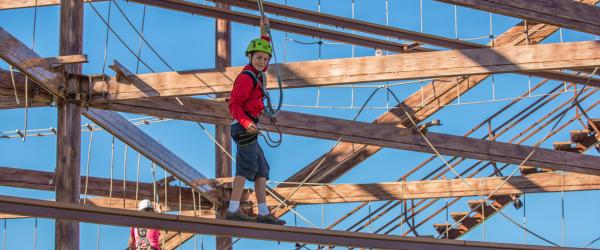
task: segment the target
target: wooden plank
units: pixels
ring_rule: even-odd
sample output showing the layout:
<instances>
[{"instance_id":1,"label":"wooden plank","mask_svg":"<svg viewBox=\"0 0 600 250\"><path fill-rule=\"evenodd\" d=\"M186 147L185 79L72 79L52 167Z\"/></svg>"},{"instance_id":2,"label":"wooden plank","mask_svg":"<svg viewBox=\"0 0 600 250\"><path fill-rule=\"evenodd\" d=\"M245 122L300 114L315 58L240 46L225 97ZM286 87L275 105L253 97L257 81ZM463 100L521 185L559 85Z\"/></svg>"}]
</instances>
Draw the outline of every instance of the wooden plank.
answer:
<instances>
[{"instance_id":1,"label":"wooden plank","mask_svg":"<svg viewBox=\"0 0 600 250\"><path fill-rule=\"evenodd\" d=\"M235 236L239 237L302 243L335 245L355 247L394 249L494 249L557 249L552 247L480 242L469 242L465 241L395 236L329 230L271 225L258 223L253 223L172 215L151 213L109 208L94 207L13 197L5 196L0 196L0 212L11 213L40 217L75 220L83 222L108 224L113 225L154 228L202 234Z\"/></svg>"},{"instance_id":2,"label":"wooden plank","mask_svg":"<svg viewBox=\"0 0 600 250\"><path fill-rule=\"evenodd\" d=\"M70 93L80 93L79 80L74 78L67 78L64 84L64 88L69 95L57 102L58 115L57 136L56 144L57 148L55 184L56 188L56 201L75 204L79 204L80 196L81 127L81 102ZM59 56L81 55L83 50L83 0L62 0L60 7L60 29ZM55 249L78 249L80 234L79 223L75 221L58 219L55 224ZM63 66L66 73L80 74L82 70L82 64L71 64ZM60 86L56 85L48 86L49 84L43 81L35 81L52 93L51 88ZM32 68L44 68L45 63L40 63ZM24 73L29 75L31 68L24 68Z\"/></svg>"},{"instance_id":3,"label":"wooden plank","mask_svg":"<svg viewBox=\"0 0 600 250\"><path fill-rule=\"evenodd\" d=\"M569 0L530 0L526 1L512 0L437 0L439 1L506 15L520 18L542 23L552 24L561 27L568 28L594 34L600 34L600 8L592 5L584 4Z\"/></svg>"},{"instance_id":4,"label":"wooden plank","mask_svg":"<svg viewBox=\"0 0 600 250\"><path fill-rule=\"evenodd\" d=\"M428 145L420 135L413 134L412 129L400 129L392 126L373 123L357 122L346 120L306 114L282 111L278 116L277 125L283 133L326 139L337 140L340 136L344 142L366 144L376 146L430 153L432 152ZM111 103L100 108L109 108L115 110L149 115L166 118L181 119L203 122L210 122L218 124L227 124L231 122L226 103L192 98L180 98L188 109L183 111L175 100L144 100L122 101L118 103ZM477 159L519 164L526 158L533 148L528 146L476 139L459 136L435 133L428 133L427 137L441 154ZM526 162L526 165L592 174L600 174L600 157L564 152L541 148ZM269 131L277 130L264 116L259 128Z\"/></svg>"},{"instance_id":5,"label":"wooden plank","mask_svg":"<svg viewBox=\"0 0 600 250\"><path fill-rule=\"evenodd\" d=\"M162 145L145 133L140 129L115 112L90 108L84 112L85 116L109 132L140 153L160 166L166 171L172 174L185 183L193 187L199 192L203 194L210 200L220 206L221 204L217 198L209 192L213 189L205 185L195 185L193 180L206 179L206 177Z\"/></svg>"},{"instance_id":6,"label":"wooden plank","mask_svg":"<svg viewBox=\"0 0 600 250\"><path fill-rule=\"evenodd\" d=\"M323 60L289 63L279 65L284 88L296 88L371 82L417 79L513 72L527 72L541 70L591 67L600 65L600 42L596 41L507 47L428 52L382 56ZM146 97L162 97L230 92L237 73L241 71L241 67L228 67L223 69L199 72L169 72L137 75L144 82L125 86L112 79L108 82L96 82L94 90L108 94L97 97L96 101L109 101L135 99ZM267 87L272 89L277 87L277 79L274 65L269 69ZM600 86L600 80L594 80L592 86Z\"/></svg>"},{"instance_id":7,"label":"wooden plank","mask_svg":"<svg viewBox=\"0 0 600 250\"><path fill-rule=\"evenodd\" d=\"M420 199L455 197L465 197L482 195L487 196L497 189L507 177L492 177L490 178L470 178L464 179L468 184L460 180L435 180L363 184L344 184L317 186L304 186L297 190L289 199L296 205L347 202L361 202L387 200ZM502 195L531 193L571 191L596 190L600 189L600 176L571 173L541 173L524 176L513 176L507 183L497 190L494 194L498 196ZM296 187L283 187L274 189L285 198L295 191ZM278 205L277 201L269 197L269 204Z\"/></svg>"},{"instance_id":8,"label":"wooden plank","mask_svg":"<svg viewBox=\"0 0 600 250\"><path fill-rule=\"evenodd\" d=\"M31 62L41 59L41 57L1 27L0 28L0 57L8 63L12 65L28 76L36 83L47 91L60 97L65 97L59 87L61 79L59 74L50 70L52 66L42 63L32 64Z\"/></svg>"}]
</instances>

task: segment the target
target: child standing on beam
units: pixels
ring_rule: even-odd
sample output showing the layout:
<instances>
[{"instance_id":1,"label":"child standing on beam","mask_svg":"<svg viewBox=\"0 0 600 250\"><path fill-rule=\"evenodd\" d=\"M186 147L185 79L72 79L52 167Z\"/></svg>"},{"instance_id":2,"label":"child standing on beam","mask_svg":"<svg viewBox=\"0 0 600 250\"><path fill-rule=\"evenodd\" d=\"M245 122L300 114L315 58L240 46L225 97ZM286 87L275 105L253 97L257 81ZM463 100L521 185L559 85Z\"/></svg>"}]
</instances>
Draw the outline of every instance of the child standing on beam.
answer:
<instances>
[{"instance_id":1,"label":"child standing on beam","mask_svg":"<svg viewBox=\"0 0 600 250\"><path fill-rule=\"evenodd\" d=\"M253 39L249 44L245 52L249 62L235 80L230 99L229 108L231 115L235 120L231 126L231 134L237 146L236 163L236 170L230 202L226 218L230 220L245 221L255 221L261 223L284 225L285 221L277 218L270 212L266 204L266 182L269 178L269 165L257 140L259 131L257 126L264 107L263 99L265 95L263 86L265 77L263 76L272 55L272 48L266 26L270 23L265 16L260 22L261 38ZM255 188L258 204L258 214L256 218L250 216L240 209L240 202L246 179L255 182Z\"/></svg>"}]
</instances>

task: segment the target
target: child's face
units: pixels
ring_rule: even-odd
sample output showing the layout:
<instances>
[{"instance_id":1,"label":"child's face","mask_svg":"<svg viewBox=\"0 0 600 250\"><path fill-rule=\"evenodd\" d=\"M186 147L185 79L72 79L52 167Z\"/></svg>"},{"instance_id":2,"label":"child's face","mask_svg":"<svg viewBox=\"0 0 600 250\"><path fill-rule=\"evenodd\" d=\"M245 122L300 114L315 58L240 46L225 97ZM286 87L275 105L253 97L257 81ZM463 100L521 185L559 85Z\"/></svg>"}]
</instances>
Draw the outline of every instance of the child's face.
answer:
<instances>
[{"instance_id":1,"label":"child's face","mask_svg":"<svg viewBox=\"0 0 600 250\"><path fill-rule=\"evenodd\" d=\"M263 71L266 67L267 66L270 59L270 55L264 52L258 51L252 54L251 63L252 66L259 71Z\"/></svg>"}]
</instances>

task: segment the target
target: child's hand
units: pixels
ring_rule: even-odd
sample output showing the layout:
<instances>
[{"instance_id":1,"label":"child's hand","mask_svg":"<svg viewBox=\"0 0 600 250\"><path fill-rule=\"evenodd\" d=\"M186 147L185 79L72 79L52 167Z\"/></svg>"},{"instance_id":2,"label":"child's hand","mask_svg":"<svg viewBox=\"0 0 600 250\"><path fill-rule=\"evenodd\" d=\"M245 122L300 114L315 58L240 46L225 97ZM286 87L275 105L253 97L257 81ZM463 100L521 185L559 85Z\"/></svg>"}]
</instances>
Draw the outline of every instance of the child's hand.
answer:
<instances>
[{"instance_id":1,"label":"child's hand","mask_svg":"<svg viewBox=\"0 0 600 250\"><path fill-rule=\"evenodd\" d=\"M262 27L266 27L270 26L270 23L268 17L264 16L262 18L261 16L260 25Z\"/></svg>"},{"instance_id":2,"label":"child's hand","mask_svg":"<svg viewBox=\"0 0 600 250\"><path fill-rule=\"evenodd\" d=\"M254 123L251 123L246 130L247 132L252 134L256 134L258 133L258 129Z\"/></svg>"},{"instance_id":3,"label":"child's hand","mask_svg":"<svg viewBox=\"0 0 600 250\"><path fill-rule=\"evenodd\" d=\"M270 27L270 23L267 17L265 15L263 18L262 16L260 22L260 26L261 36L269 37L268 33L267 28Z\"/></svg>"}]
</instances>

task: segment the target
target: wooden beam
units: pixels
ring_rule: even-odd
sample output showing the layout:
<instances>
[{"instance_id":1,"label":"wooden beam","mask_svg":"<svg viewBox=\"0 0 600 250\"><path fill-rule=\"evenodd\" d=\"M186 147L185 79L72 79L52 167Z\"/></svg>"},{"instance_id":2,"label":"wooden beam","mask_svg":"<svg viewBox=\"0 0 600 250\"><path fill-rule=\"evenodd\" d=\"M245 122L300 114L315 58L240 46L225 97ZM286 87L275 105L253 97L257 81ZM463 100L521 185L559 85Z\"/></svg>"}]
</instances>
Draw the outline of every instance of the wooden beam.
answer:
<instances>
[{"instance_id":1,"label":"wooden beam","mask_svg":"<svg viewBox=\"0 0 600 250\"><path fill-rule=\"evenodd\" d=\"M44 61L40 62L41 57L1 27L0 28L0 57L8 63L12 65L28 76L32 80L47 91L60 97L64 97L63 91L58 88L62 80L60 74L52 71L51 66Z\"/></svg>"},{"instance_id":2,"label":"wooden beam","mask_svg":"<svg viewBox=\"0 0 600 250\"><path fill-rule=\"evenodd\" d=\"M232 177L232 161L229 157L232 153L231 132L230 125L215 125L215 139L217 143L215 143L215 178L228 177ZM231 23L227 20L215 19L215 64L216 68L223 68L231 66ZM216 242L215 249L220 250L233 250L232 237L222 237L216 236ZM221 219L226 217L227 210L226 206L217 209L217 218ZM222 196L220 197L223 204L230 200L229 192L221 192ZM227 9L231 9L227 4L217 3L216 7ZM229 98L229 93L223 93L216 96L218 98ZM182 244L185 242L178 239L180 238L174 238L171 242L178 242ZM166 248L169 248L168 244L164 244ZM183 235L186 237L191 237L191 235Z\"/></svg>"},{"instance_id":3,"label":"wooden beam","mask_svg":"<svg viewBox=\"0 0 600 250\"><path fill-rule=\"evenodd\" d=\"M537 22L550 24L562 27L581 31L593 34L600 34L600 8L595 6L576 2L571 0L530 0L526 1L514 0L437 0L439 1L506 15L529 20Z\"/></svg>"},{"instance_id":4,"label":"wooden beam","mask_svg":"<svg viewBox=\"0 0 600 250\"><path fill-rule=\"evenodd\" d=\"M87 109L83 114L136 150L148 158L156 162L167 171L173 174L186 183L191 184L196 180L205 178L206 177L161 145L121 116L113 112L101 110ZM77 129L77 135L72 138L80 140L80 117L81 111L74 106L79 105L77 100L70 100L65 102L59 103L59 114L65 115L59 115L59 138L62 130L65 136L71 135L75 133L74 129ZM36 55L28 48L21 44L18 46L11 46L21 50L23 54L29 55L28 60L39 60L40 57ZM3 30L0 30L0 39L8 41L8 45L15 44L20 42ZM211 189L205 190L203 186L193 186L201 193L206 193L207 198L219 205L218 199L207 193ZM67 86L70 93L78 93L78 83L76 79L70 79L73 83ZM81 64L71 64L64 67L69 72L80 72L81 68ZM73 126L72 130L67 130L67 128L61 128L60 125L63 120L66 121L77 122L77 126ZM35 67L26 69L31 71L40 70L48 70L52 65L39 65ZM57 83L50 83L49 89L58 88ZM75 159L73 155L65 156L58 159ZM60 111L63 106L73 110L66 110L62 113ZM29 76L35 75L28 71L22 71ZM59 148L69 144L63 143L58 143ZM73 141L74 145L80 145L79 141ZM80 55L81 51L74 53ZM66 172L71 173L74 171L67 171ZM76 172L79 173L79 167Z\"/></svg>"},{"instance_id":5,"label":"wooden beam","mask_svg":"<svg viewBox=\"0 0 600 250\"><path fill-rule=\"evenodd\" d=\"M286 180L290 182L296 182L304 180L310 173L314 172L308 182L332 182L365 160L379 151L382 147L360 144L342 143L329 152L319 157ZM423 87L422 91L417 91L403 100L403 105L411 107L410 114L418 123L432 116L445 105L450 103L458 97L472 89L485 80L490 75L482 75L463 78L446 78L435 80ZM526 25L522 22L510 28L493 40L492 44L498 47L511 46L520 46L530 44L538 44L558 30L556 26L538 23ZM390 125L400 127L408 127L413 126L409 118L399 109L393 109L376 118L373 123ZM595 4L598 0L585 0L586 3Z\"/></svg>"},{"instance_id":6,"label":"wooden beam","mask_svg":"<svg viewBox=\"0 0 600 250\"><path fill-rule=\"evenodd\" d=\"M0 69L0 109L25 108L25 76L19 72L13 72L12 77L10 71ZM45 91L41 89L35 84L28 84L28 89L27 93L28 95L29 107L40 107L49 106L52 101L50 95ZM15 86L16 88L17 96L19 101L18 104L15 95ZM15 84L13 87L12 78L14 76Z\"/></svg>"},{"instance_id":7,"label":"wooden beam","mask_svg":"<svg viewBox=\"0 0 600 250\"><path fill-rule=\"evenodd\" d=\"M194 188L199 192L205 195L205 197L220 206L221 204L214 194L208 193L213 189L205 185L197 185L193 182L200 179L206 179L206 177L162 145L124 118L115 112L90 108L84 112L85 116L109 132L140 153L160 166L166 171L172 174L185 183Z\"/></svg>"},{"instance_id":8,"label":"wooden beam","mask_svg":"<svg viewBox=\"0 0 600 250\"><path fill-rule=\"evenodd\" d=\"M78 205L4 196L0 196L0 212L26 215L31 216L74 220L83 222L125 226L155 228L201 234L224 235L248 238L317 244L338 245L342 246L393 249L515 249L557 249L552 247L535 246L511 244L478 242L395 236L305 228L297 227L290 227L253 223L172 215L133 211L110 208L93 207Z\"/></svg>"},{"instance_id":9,"label":"wooden beam","mask_svg":"<svg viewBox=\"0 0 600 250\"><path fill-rule=\"evenodd\" d=\"M296 205L347 202L361 202L387 200L422 199L453 197L465 197L482 195L487 196L497 189L507 177L493 177L489 178L468 178L463 180L435 180L365 184L345 184L317 186L302 186L289 199ZM493 194L498 196L502 195L532 193L569 191L600 190L600 176L571 173L541 173L524 176L514 176ZM295 191L296 187L283 187L274 189L285 198ZM277 201L269 197L270 204L278 205Z\"/></svg>"},{"instance_id":10,"label":"wooden beam","mask_svg":"<svg viewBox=\"0 0 600 250\"><path fill-rule=\"evenodd\" d=\"M455 179L449 180L435 180L358 184L335 184L314 186L306 185L296 190L296 187L280 187L272 189L280 196L287 197L293 192L289 199L293 205L340 203L391 200L466 197L491 194L508 177L487 177L485 178L466 178L467 185L463 181ZM496 191L494 195L503 195L529 193L600 190L600 176L572 173L554 173L550 172L511 177L508 182ZM110 186L111 180L106 178L88 177L88 197L86 203L104 207L121 208L136 210L137 206L135 196L136 184L138 188L138 201L142 199L152 199L153 191L152 183L126 181L126 186L123 190L122 180L116 179L112 181L113 187L111 192ZM50 182L53 173L41 171L0 167L0 185L5 186L48 191L54 190L54 185ZM167 190L168 201L165 203L164 187L158 187L160 191L158 194L161 200L161 210L166 211L179 211L179 187L169 186ZM192 204L192 192L190 188L181 188L182 200L181 206L182 210L192 210L199 207ZM268 195L267 202L269 206L279 205L278 201ZM218 183L232 183L232 178L222 178L218 180L209 180ZM86 177L81 177L81 193L85 192ZM247 194L247 200L255 204L256 198ZM202 206L207 209L210 205L205 201Z\"/></svg>"},{"instance_id":11,"label":"wooden beam","mask_svg":"<svg viewBox=\"0 0 600 250\"><path fill-rule=\"evenodd\" d=\"M352 121L299 113L282 111L279 115L277 121L278 128L284 133L325 139L336 140L341 137L344 142L356 143L414 151L432 153L427 143L418 135L413 134L412 129L401 129L387 125ZM123 101L102 106L98 108L109 108L115 110L149 115L166 118L181 119L219 124L227 124L231 122L226 103L192 98L180 98L187 110L181 110L180 105L174 100L163 99L159 100L146 100ZM528 146L476 139L459 136L435 133L428 133L427 137L439 151L442 154L476 159L519 164L526 158L533 148ZM593 174L600 174L600 157L591 156L539 148L526 164L532 166ZM276 127L263 118L259 128L270 131L277 131Z\"/></svg>"},{"instance_id":12,"label":"wooden beam","mask_svg":"<svg viewBox=\"0 0 600 250\"><path fill-rule=\"evenodd\" d=\"M279 65L284 88L310 87L358 83L414 79L421 79L512 72L527 72L541 70L575 68L600 66L600 42L596 41L580 42L509 47L489 48L431 52L368 57L322 60L291 63ZM147 97L160 97L222 93L230 91L236 75L241 71L241 67L228 67L219 71L197 72L173 72L137 75L143 81L138 84L124 85L112 79L108 82L96 82L94 89L98 92L106 93L106 95L98 96L96 101L110 101L142 98ZM277 78L274 65L268 72L268 88L272 89L277 87ZM594 79L592 85L600 88L600 80Z\"/></svg>"},{"instance_id":13,"label":"wooden beam","mask_svg":"<svg viewBox=\"0 0 600 250\"><path fill-rule=\"evenodd\" d=\"M57 148L55 184L56 188L56 201L73 204L78 204L80 199L81 125L81 101L75 98L76 93L80 93L79 79L74 78L66 78L63 86L66 93L63 99L57 101L58 114L57 137L56 143ZM83 0L61 0L60 11L60 27L59 56L81 55L83 50ZM55 249L79 249L79 223L71 220L57 219L55 225ZM21 71L28 75L33 71L49 66L54 67L45 59L44 62L24 63L27 67L20 66ZM64 72L71 74L80 74L82 70L82 64L70 64L64 66ZM34 78L36 82L52 93L53 90L60 90L59 86L43 81L39 81ZM23 48L21 52L29 52L30 59L35 60L36 54L28 48ZM36 66L29 67L32 63Z\"/></svg>"}]
</instances>

